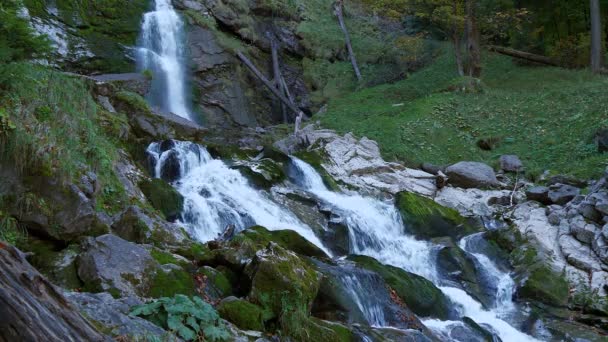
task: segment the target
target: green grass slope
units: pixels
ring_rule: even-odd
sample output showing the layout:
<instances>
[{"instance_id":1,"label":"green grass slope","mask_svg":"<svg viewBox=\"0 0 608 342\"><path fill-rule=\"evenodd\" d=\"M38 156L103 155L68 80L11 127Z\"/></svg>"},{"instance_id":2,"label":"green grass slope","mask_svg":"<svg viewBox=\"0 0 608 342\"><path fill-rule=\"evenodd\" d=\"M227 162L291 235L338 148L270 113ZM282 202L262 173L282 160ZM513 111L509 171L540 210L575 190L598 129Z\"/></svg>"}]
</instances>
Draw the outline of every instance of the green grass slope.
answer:
<instances>
[{"instance_id":1,"label":"green grass slope","mask_svg":"<svg viewBox=\"0 0 608 342\"><path fill-rule=\"evenodd\" d=\"M467 93L448 91L452 86L464 81L456 74L452 54L446 52L428 67L397 83L368 88L330 101L327 113L318 117L323 126L342 132L352 132L378 141L386 158L411 163L429 162L443 165L463 160L476 160L495 165L500 154L518 154L531 175L545 170L582 177L597 177L608 164L608 155L597 153L592 137L597 129L608 125L608 78L592 75L586 70L575 71L548 67L518 67L508 57L492 54L484 55L483 93ZM501 142L493 151L483 151L475 145L478 139L500 138Z\"/></svg>"}]
</instances>

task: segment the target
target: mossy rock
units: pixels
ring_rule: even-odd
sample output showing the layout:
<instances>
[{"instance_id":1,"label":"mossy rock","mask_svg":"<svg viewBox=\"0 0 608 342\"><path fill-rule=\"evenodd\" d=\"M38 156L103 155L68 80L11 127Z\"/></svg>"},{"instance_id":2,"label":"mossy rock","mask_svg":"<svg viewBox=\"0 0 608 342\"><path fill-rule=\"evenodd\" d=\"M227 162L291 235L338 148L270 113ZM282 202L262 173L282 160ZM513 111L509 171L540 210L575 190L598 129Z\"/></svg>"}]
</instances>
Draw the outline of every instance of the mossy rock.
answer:
<instances>
[{"instance_id":1,"label":"mossy rock","mask_svg":"<svg viewBox=\"0 0 608 342\"><path fill-rule=\"evenodd\" d=\"M269 158L265 158L260 160L240 161L233 163L232 166L237 169L255 186L268 189L274 185L282 182L286 179L286 175L283 169L283 165Z\"/></svg>"},{"instance_id":2,"label":"mossy rock","mask_svg":"<svg viewBox=\"0 0 608 342\"><path fill-rule=\"evenodd\" d=\"M176 258L173 254L169 253L158 248L151 248L150 253L153 259L154 259L161 265L173 264L174 265L182 265L184 264L184 260L180 260Z\"/></svg>"},{"instance_id":3,"label":"mossy rock","mask_svg":"<svg viewBox=\"0 0 608 342\"><path fill-rule=\"evenodd\" d=\"M298 341L309 342L325 341L328 342L348 342L353 341L354 335L352 331L342 324L322 320L315 317L310 317L301 319L296 322L294 321L290 331L283 332Z\"/></svg>"},{"instance_id":4,"label":"mossy rock","mask_svg":"<svg viewBox=\"0 0 608 342\"><path fill-rule=\"evenodd\" d=\"M197 271L197 273L203 275L205 278L205 294L211 298L216 299L222 299L231 295L232 295L232 285L230 281L223 272L208 266L204 266Z\"/></svg>"},{"instance_id":5,"label":"mossy rock","mask_svg":"<svg viewBox=\"0 0 608 342\"><path fill-rule=\"evenodd\" d=\"M264 246L265 246L272 241L284 248L304 256L322 258L327 258L327 254L318 247L304 238L296 232L292 230L279 230L271 231L261 226L256 226L244 231L242 234L252 239L257 241Z\"/></svg>"},{"instance_id":6,"label":"mossy rock","mask_svg":"<svg viewBox=\"0 0 608 342\"><path fill-rule=\"evenodd\" d=\"M294 253L283 248L275 243L270 243L266 249L258 251L253 259L245 269L245 273L251 280L251 289L248 296L249 300L263 308L265 321L281 316L283 312L293 309L308 312L318 291L320 283L320 275L311 264L301 259Z\"/></svg>"},{"instance_id":7,"label":"mossy rock","mask_svg":"<svg viewBox=\"0 0 608 342\"><path fill-rule=\"evenodd\" d=\"M234 324L241 329L259 331L264 331L263 311L260 307L245 300L232 297L232 298L224 300L217 306L217 311L222 318Z\"/></svg>"},{"instance_id":8,"label":"mossy rock","mask_svg":"<svg viewBox=\"0 0 608 342\"><path fill-rule=\"evenodd\" d=\"M561 307L567 305L569 296L569 284L563 275L550 269L549 266L541 265L532 269L524 283L517 291L518 298L542 302L549 305Z\"/></svg>"},{"instance_id":9,"label":"mossy rock","mask_svg":"<svg viewBox=\"0 0 608 342\"><path fill-rule=\"evenodd\" d=\"M375 272L379 274L413 312L420 316L427 317L435 317L441 319L448 319L450 303L447 297L431 282L423 277L414 274L393 266L385 265L370 257L358 255L348 256L348 259L355 262L361 267Z\"/></svg>"},{"instance_id":10,"label":"mossy rock","mask_svg":"<svg viewBox=\"0 0 608 342\"><path fill-rule=\"evenodd\" d=\"M71 290L81 288L83 284L78 275L75 261L80 249L78 245L71 245L63 249L59 248L51 242L32 238L25 244L23 250L34 254L28 259L32 265L56 285Z\"/></svg>"},{"instance_id":11,"label":"mossy rock","mask_svg":"<svg viewBox=\"0 0 608 342\"><path fill-rule=\"evenodd\" d=\"M181 294L189 296L193 296L197 294L193 277L190 273L178 267L170 267L163 269L159 269L154 277L152 278L150 287L147 295L152 298L171 297L177 294Z\"/></svg>"},{"instance_id":12,"label":"mossy rock","mask_svg":"<svg viewBox=\"0 0 608 342\"><path fill-rule=\"evenodd\" d=\"M431 199L407 192L400 192L396 198L396 203L407 229L418 238L427 239L448 236L454 239L458 239L464 236L481 231L481 227L476 227L470 223L455 210L442 206Z\"/></svg>"},{"instance_id":13,"label":"mossy rock","mask_svg":"<svg viewBox=\"0 0 608 342\"><path fill-rule=\"evenodd\" d=\"M138 184L140 188L152 205L152 206L158 210L169 220L174 220L179 216L183 209L184 200L183 196L176 191L172 186L163 180L155 178L150 180L144 180Z\"/></svg>"}]
</instances>

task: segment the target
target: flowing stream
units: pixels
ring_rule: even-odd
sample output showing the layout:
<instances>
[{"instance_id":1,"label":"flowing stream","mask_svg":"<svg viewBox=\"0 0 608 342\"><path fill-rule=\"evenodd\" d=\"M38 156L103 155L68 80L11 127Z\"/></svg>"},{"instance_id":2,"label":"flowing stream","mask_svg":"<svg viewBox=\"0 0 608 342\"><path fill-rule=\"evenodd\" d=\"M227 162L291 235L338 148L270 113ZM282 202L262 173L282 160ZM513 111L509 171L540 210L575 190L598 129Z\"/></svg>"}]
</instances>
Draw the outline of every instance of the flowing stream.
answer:
<instances>
[{"instance_id":1,"label":"flowing stream","mask_svg":"<svg viewBox=\"0 0 608 342\"><path fill-rule=\"evenodd\" d=\"M296 158L292 158L289 171L290 178L297 187L314 195L347 225L349 230L350 244L350 253L371 256L383 263L402 268L432 280L453 303L460 317L469 317L494 332L504 341L535 341L535 339L517 330L502 318L515 309L511 299L514 284L509 274L500 271L486 255L472 251L469 247L471 239L482 237L474 235L462 239L459 246L477 260L477 264L497 289L494 306L491 310L484 309L481 304L460 288L444 286L436 268L435 251L439 247L429 242L417 240L405 233L404 224L394 203L361 196L355 193L340 193L331 191L325 186L321 177L312 166ZM184 196L185 202L181 220L193 236L204 242L214 239L223 232L228 225L234 225L237 232L257 224L272 230L292 229L331 255L314 232L286 208L274 202L266 191L255 190L240 172L229 168L224 162L212 158L205 148L190 142L174 142L168 147L155 142L149 146L148 153L154 161L155 176L160 178L163 168L170 164L179 168L179 180L172 184ZM345 273L339 279L355 304L370 325L379 327L387 326L387 317L368 289L373 287L372 279L363 274ZM455 327L464 326L462 321L443 321L428 319L422 322L447 340L452 340L450 333Z\"/></svg>"},{"instance_id":2,"label":"flowing stream","mask_svg":"<svg viewBox=\"0 0 608 342\"><path fill-rule=\"evenodd\" d=\"M171 4L171 0L155 0L155 7L153 11L144 14L138 51L138 67L140 71L148 71L152 73L152 83L148 98L150 104L165 113L172 113L191 120L186 93L187 88L186 83L183 22Z\"/></svg>"}]
</instances>

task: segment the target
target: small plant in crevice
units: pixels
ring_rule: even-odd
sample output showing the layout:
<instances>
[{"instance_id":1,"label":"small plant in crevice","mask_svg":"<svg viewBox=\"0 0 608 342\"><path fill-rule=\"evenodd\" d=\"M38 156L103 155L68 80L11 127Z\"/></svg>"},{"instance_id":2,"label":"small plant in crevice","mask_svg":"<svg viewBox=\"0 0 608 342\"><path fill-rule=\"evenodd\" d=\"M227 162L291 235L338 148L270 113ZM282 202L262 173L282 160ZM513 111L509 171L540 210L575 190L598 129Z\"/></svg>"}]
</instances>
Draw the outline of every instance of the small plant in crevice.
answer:
<instances>
[{"instance_id":1,"label":"small plant in crevice","mask_svg":"<svg viewBox=\"0 0 608 342\"><path fill-rule=\"evenodd\" d=\"M23 242L27 239L27 232L19 223L15 218L1 211L0 212L0 240L4 241L12 245L17 245Z\"/></svg>"},{"instance_id":2,"label":"small plant in crevice","mask_svg":"<svg viewBox=\"0 0 608 342\"><path fill-rule=\"evenodd\" d=\"M199 340L208 341L225 341L229 339L230 335L226 327L213 307L198 297L194 297L190 298L183 295L177 295L171 298L167 297L160 298L152 302L134 307L130 314L134 316L139 316L163 328L172 332L181 338L187 341Z\"/></svg>"}]
</instances>

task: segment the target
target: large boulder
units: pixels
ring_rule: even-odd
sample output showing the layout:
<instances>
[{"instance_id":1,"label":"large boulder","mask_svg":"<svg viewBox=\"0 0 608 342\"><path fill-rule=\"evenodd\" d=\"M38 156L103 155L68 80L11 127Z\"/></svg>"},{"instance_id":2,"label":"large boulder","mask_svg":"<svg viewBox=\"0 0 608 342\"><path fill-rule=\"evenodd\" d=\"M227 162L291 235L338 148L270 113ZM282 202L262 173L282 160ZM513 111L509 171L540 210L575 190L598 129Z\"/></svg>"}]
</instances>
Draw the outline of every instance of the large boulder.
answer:
<instances>
[{"instance_id":1,"label":"large boulder","mask_svg":"<svg viewBox=\"0 0 608 342\"><path fill-rule=\"evenodd\" d=\"M308 313L319 288L320 274L308 263L301 259L294 253L285 249L274 243L270 243L266 249L258 251L249 265L245 269L245 273L251 278L251 288L248 297L252 302L257 304L264 309L264 320L280 317L286 310L302 309Z\"/></svg>"},{"instance_id":2,"label":"large boulder","mask_svg":"<svg viewBox=\"0 0 608 342\"><path fill-rule=\"evenodd\" d=\"M508 172L519 172L523 170L523 164L519 157L515 155L501 155L499 159L500 167L503 171Z\"/></svg>"},{"instance_id":3,"label":"large boulder","mask_svg":"<svg viewBox=\"0 0 608 342\"><path fill-rule=\"evenodd\" d=\"M549 189L548 187L540 186L535 186L525 191L528 200L535 201L539 202L543 204L548 205L552 203L550 199L549 198Z\"/></svg>"},{"instance_id":4,"label":"large boulder","mask_svg":"<svg viewBox=\"0 0 608 342\"><path fill-rule=\"evenodd\" d=\"M113 295L122 296L136 295L144 296L150 286L152 278L156 273L159 267L158 263L153 259L149 251L142 246L126 241L114 235L107 234L96 238L90 238L84 242L84 252L78 257L78 275L85 285L85 289L92 292L108 292Z\"/></svg>"},{"instance_id":5,"label":"large boulder","mask_svg":"<svg viewBox=\"0 0 608 342\"><path fill-rule=\"evenodd\" d=\"M260 307L245 300L232 297L228 297L220 302L220 303L217 307L218 312L221 317L233 323L240 328L245 330L264 331L263 311Z\"/></svg>"},{"instance_id":6,"label":"large boulder","mask_svg":"<svg viewBox=\"0 0 608 342\"><path fill-rule=\"evenodd\" d=\"M154 178L155 179L145 180L139 183L140 188L152 205L155 208L161 212L167 220L172 221L176 220L183 210L184 199L182 195L170 185L162 179Z\"/></svg>"},{"instance_id":7,"label":"large boulder","mask_svg":"<svg viewBox=\"0 0 608 342\"><path fill-rule=\"evenodd\" d=\"M465 188L477 188L484 189L497 187L499 184L494 171L491 167L483 163L477 162L464 161L452 165L446 168L446 173L449 178L449 183L455 186Z\"/></svg>"},{"instance_id":8,"label":"large boulder","mask_svg":"<svg viewBox=\"0 0 608 342\"><path fill-rule=\"evenodd\" d=\"M580 189L570 185L562 184L554 184L549 187L548 197L551 202L555 204L562 205L566 204L572 200L580 194Z\"/></svg>"},{"instance_id":9,"label":"large boulder","mask_svg":"<svg viewBox=\"0 0 608 342\"><path fill-rule=\"evenodd\" d=\"M148 213L142 209L136 206L130 206L124 211L116 216L112 225L112 231L123 239L133 242L140 243L150 243L157 246L174 245L179 244L188 239L188 235L182 227L174 223L167 222L157 215L152 213Z\"/></svg>"},{"instance_id":10,"label":"large boulder","mask_svg":"<svg viewBox=\"0 0 608 342\"><path fill-rule=\"evenodd\" d=\"M97 331L70 303L61 292L29 264L22 253L17 249L0 242L0 299L0 341L109 341L110 339Z\"/></svg>"}]
</instances>

